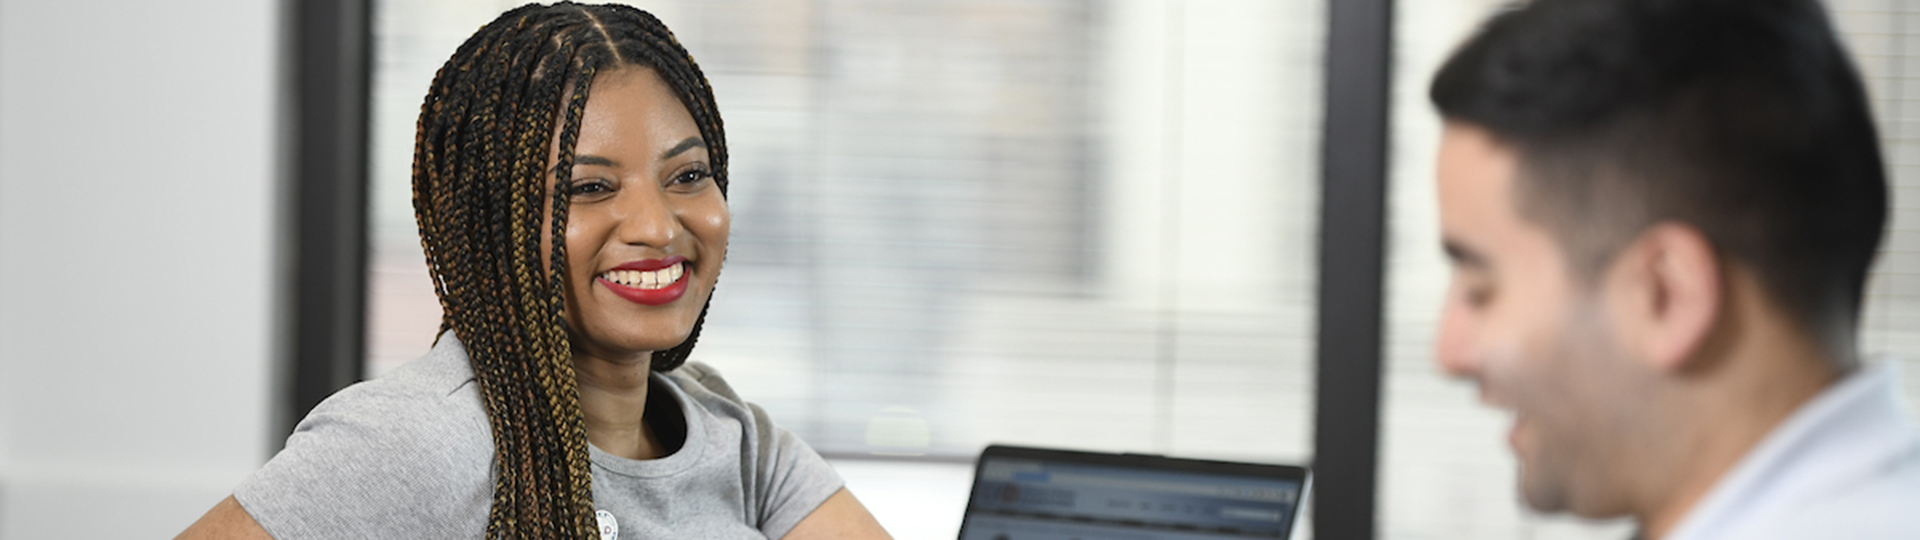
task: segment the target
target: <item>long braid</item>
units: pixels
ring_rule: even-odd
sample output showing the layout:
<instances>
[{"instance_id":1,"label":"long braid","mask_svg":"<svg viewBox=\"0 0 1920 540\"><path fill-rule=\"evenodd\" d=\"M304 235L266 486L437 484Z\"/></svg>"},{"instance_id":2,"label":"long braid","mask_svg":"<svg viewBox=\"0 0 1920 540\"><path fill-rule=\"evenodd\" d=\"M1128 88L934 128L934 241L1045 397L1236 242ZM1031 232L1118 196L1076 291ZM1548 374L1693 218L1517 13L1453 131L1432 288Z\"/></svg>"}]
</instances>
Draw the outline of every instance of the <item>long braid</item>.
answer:
<instances>
[{"instance_id":1,"label":"long braid","mask_svg":"<svg viewBox=\"0 0 1920 540\"><path fill-rule=\"evenodd\" d=\"M437 73L420 111L414 160L414 204L424 250L444 315L442 331L451 330L468 351L491 426L496 459L494 494L487 529L488 538L595 538L589 451L573 366L565 303L565 234L570 188L568 180L589 91L595 75L633 63L653 68L687 107L707 144L714 178L724 197L728 185L723 127L705 76L662 23L649 14L626 6L592 6L564 3L551 6L528 5L509 11L473 34ZM652 368L667 371L686 361L705 319L704 308L687 341L655 355ZM549 145L557 135L556 166L548 167Z\"/></svg>"}]
</instances>

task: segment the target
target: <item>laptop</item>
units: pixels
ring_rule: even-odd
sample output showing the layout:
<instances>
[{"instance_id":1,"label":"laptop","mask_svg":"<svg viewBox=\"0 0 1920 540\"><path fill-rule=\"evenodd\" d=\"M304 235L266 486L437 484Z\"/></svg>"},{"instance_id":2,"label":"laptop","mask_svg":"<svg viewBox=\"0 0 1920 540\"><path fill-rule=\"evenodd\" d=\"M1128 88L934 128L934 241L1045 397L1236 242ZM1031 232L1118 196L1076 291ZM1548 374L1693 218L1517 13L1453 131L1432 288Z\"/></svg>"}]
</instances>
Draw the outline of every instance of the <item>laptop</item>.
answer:
<instances>
[{"instance_id":1,"label":"laptop","mask_svg":"<svg viewBox=\"0 0 1920 540\"><path fill-rule=\"evenodd\" d=\"M1097 453L995 445L987 448L978 461L973 486L959 536L960 540L1208 540L1289 537L1310 486L1310 473L1303 467L1172 458L1154 455Z\"/></svg>"}]
</instances>

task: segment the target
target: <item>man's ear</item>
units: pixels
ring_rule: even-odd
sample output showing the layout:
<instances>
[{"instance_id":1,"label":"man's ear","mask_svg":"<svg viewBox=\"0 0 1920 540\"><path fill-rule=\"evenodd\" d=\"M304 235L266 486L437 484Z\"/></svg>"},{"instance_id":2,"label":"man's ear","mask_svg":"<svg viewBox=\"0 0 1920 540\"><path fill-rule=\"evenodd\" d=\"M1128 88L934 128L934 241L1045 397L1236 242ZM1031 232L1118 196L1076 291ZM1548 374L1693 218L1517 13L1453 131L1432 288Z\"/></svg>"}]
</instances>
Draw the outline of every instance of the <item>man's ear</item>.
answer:
<instances>
[{"instance_id":1,"label":"man's ear","mask_svg":"<svg viewBox=\"0 0 1920 540\"><path fill-rule=\"evenodd\" d=\"M1624 346L1655 369L1669 372L1684 369L1706 341L1722 315L1725 292L1721 261L1704 234L1690 225L1664 221L1647 228L1618 253L1603 279L1611 318Z\"/></svg>"}]
</instances>

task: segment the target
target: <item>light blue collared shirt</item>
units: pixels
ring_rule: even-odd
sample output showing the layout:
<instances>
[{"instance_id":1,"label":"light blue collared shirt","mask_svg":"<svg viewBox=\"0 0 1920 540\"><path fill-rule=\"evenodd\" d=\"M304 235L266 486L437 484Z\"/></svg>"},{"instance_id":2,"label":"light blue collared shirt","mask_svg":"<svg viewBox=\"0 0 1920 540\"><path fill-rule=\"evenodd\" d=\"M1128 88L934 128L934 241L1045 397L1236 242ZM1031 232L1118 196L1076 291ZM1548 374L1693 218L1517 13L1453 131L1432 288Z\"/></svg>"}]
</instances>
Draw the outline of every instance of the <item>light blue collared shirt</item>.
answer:
<instances>
[{"instance_id":1,"label":"light blue collared shirt","mask_svg":"<svg viewBox=\"0 0 1920 540\"><path fill-rule=\"evenodd\" d=\"M1896 361L1885 359L1867 363L1799 408L1749 452L1689 513L1665 540L1881 540L1920 540L1920 431L1902 401Z\"/></svg>"}]
</instances>

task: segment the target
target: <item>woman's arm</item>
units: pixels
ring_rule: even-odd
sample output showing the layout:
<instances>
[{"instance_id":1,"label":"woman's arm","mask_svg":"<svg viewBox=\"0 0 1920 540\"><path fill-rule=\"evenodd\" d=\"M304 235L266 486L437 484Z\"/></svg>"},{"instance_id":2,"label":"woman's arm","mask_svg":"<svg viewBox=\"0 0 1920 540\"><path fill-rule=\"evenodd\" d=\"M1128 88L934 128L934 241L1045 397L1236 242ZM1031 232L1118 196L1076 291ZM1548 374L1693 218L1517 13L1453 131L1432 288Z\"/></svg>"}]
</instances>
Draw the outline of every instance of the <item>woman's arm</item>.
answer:
<instances>
[{"instance_id":1,"label":"woman's arm","mask_svg":"<svg viewBox=\"0 0 1920 540\"><path fill-rule=\"evenodd\" d=\"M220 502L201 518L178 536L175 540L216 539L251 540L271 540L271 536L255 521L233 497L230 496Z\"/></svg>"},{"instance_id":2,"label":"woman's arm","mask_svg":"<svg viewBox=\"0 0 1920 540\"><path fill-rule=\"evenodd\" d=\"M846 489L842 488L832 495L817 508L800 521L786 536L782 540L851 539L888 540L892 538L862 504Z\"/></svg>"}]
</instances>

